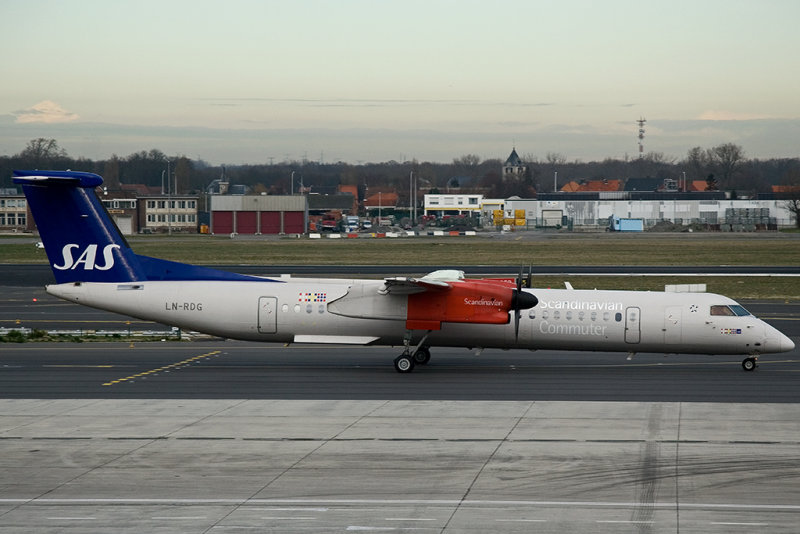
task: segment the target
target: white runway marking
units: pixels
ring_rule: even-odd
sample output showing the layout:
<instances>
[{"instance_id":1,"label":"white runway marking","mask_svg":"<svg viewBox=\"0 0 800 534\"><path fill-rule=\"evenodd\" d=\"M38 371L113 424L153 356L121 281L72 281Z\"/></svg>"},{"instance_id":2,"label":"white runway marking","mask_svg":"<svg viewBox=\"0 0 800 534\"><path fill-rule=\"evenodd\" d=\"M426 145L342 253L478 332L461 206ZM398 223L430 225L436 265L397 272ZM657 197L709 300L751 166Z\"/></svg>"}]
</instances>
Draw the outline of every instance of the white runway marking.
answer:
<instances>
[{"instance_id":1,"label":"white runway marking","mask_svg":"<svg viewBox=\"0 0 800 534\"><path fill-rule=\"evenodd\" d=\"M534 501L512 500L462 500L376 499L203 499L179 498L175 499L117 498L0 498L0 504L74 505L129 505L133 504L172 505L247 505L268 506L272 504L282 505L323 505L327 506L352 505L407 506L411 505L442 506L482 506L555 507L608 507L631 508L641 504L634 502L594 501ZM800 511L800 504L761 504L749 503L680 503L680 509L737 509L779 511ZM650 506L663 509L671 509L676 507L676 502L654 502Z\"/></svg>"},{"instance_id":2,"label":"white runway marking","mask_svg":"<svg viewBox=\"0 0 800 534\"><path fill-rule=\"evenodd\" d=\"M743 522L711 522L712 525L738 526L768 526L770 523L765 523Z\"/></svg>"}]
</instances>

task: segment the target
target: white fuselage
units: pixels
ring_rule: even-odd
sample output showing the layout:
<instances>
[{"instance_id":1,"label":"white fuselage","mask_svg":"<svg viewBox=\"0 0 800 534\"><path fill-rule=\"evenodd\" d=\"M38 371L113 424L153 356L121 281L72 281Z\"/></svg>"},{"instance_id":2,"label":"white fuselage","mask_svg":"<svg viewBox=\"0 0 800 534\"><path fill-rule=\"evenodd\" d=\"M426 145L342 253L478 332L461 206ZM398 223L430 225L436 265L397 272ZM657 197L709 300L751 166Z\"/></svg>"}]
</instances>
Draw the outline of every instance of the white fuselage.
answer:
<instances>
[{"instance_id":1,"label":"white fuselage","mask_svg":"<svg viewBox=\"0 0 800 534\"><path fill-rule=\"evenodd\" d=\"M48 293L76 303L221 337L262 342L403 345L406 332L407 295L381 294L382 280L358 280L285 278L277 281L157 281L114 283L72 283L47 286ZM464 323L443 323L441 330L431 331L425 345L464 347L715 354L758 354L791 350L793 343L777 330L754 316L714 316L710 311L712 306L736 305L735 301L716 294L550 289L530 289L539 300L539 305L521 312L518 338L511 319L507 325ZM411 344L418 342L427 331L412 331Z\"/></svg>"}]
</instances>

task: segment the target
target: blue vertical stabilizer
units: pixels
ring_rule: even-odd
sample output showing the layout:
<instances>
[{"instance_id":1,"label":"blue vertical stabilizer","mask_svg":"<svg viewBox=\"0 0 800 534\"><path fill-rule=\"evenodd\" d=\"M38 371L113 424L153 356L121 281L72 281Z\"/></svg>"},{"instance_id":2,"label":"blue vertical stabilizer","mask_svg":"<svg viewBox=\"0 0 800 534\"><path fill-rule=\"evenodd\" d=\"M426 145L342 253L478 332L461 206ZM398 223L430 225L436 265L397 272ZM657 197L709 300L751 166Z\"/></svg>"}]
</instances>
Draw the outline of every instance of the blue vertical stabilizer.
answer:
<instances>
[{"instance_id":1,"label":"blue vertical stabilizer","mask_svg":"<svg viewBox=\"0 0 800 534\"><path fill-rule=\"evenodd\" d=\"M80 282L107 282L136 281L146 279L145 273L136 257L108 215L94 192L94 188L102 184L102 177L92 173L65 171L14 171L14 183L21 184L50 262L57 283Z\"/></svg>"},{"instance_id":2,"label":"blue vertical stabilizer","mask_svg":"<svg viewBox=\"0 0 800 534\"><path fill-rule=\"evenodd\" d=\"M137 255L133 252L94 192L94 188L104 183L101 177L93 173L66 171L24 171L14 170L14 183L22 185L53 271L57 283L86 282L126 282L155 280L166 281L189 280L265 281L272 280Z\"/></svg>"}]
</instances>

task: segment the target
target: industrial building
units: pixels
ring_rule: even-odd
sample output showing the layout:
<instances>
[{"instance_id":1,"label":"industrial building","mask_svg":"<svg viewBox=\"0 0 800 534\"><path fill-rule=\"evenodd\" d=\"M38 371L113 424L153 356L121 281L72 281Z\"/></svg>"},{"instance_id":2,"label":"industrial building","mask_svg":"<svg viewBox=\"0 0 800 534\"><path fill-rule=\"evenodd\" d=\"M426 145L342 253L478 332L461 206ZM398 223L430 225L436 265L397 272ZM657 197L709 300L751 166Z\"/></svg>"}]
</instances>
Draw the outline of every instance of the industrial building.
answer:
<instances>
[{"instance_id":1,"label":"industrial building","mask_svg":"<svg viewBox=\"0 0 800 534\"><path fill-rule=\"evenodd\" d=\"M209 231L213 234L304 234L308 225L308 203L306 195L284 196L262 195L210 195L210 208Z\"/></svg>"},{"instance_id":2,"label":"industrial building","mask_svg":"<svg viewBox=\"0 0 800 534\"><path fill-rule=\"evenodd\" d=\"M535 199L512 198L501 200L483 198L480 194L425 195L425 214L441 217L445 215L461 215L479 218L482 226L509 225L528 228L568 227L579 230L597 230L607 228L611 216L626 218L642 219L644 228L649 228L664 222L687 226L693 224L707 225L712 229L723 231L750 231L794 227L794 216L786 207L786 201L774 199L755 199L737 200L727 199L723 192L667 193L615 191L611 192L541 194Z\"/></svg>"},{"instance_id":3,"label":"industrial building","mask_svg":"<svg viewBox=\"0 0 800 534\"><path fill-rule=\"evenodd\" d=\"M526 227L542 227L567 226L577 229L601 229L608 226L609 217L613 216L625 218L642 219L645 229L664 222L687 226L694 224L705 225L711 229L723 231L750 231L794 227L794 216L785 206L785 201L752 199L744 200L726 199L724 193L648 193L646 198L634 198L635 194L620 192L607 194L601 193L572 195L568 194L542 194L536 200L522 199L506 199L504 209L508 215L524 209Z\"/></svg>"}]
</instances>

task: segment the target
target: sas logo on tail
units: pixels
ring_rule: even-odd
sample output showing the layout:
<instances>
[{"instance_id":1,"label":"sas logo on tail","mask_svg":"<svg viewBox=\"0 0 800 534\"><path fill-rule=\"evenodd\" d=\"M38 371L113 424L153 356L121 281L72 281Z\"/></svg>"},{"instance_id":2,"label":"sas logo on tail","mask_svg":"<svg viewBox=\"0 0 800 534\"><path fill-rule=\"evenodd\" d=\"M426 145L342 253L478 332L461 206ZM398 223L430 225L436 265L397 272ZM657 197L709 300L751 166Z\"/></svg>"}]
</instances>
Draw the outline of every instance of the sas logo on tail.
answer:
<instances>
[{"instance_id":1,"label":"sas logo on tail","mask_svg":"<svg viewBox=\"0 0 800 534\"><path fill-rule=\"evenodd\" d=\"M88 245L78 258L74 260L73 249L78 249L80 245L74 244L67 244L62 248L63 261L62 265L53 264L53 268L60 270L73 270L82 264L84 270L96 270L105 271L111 269L114 265L114 261L113 250L121 247L115 244L110 244L103 247L102 254L102 259L103 263L97 264L97 254L98 244L92 244Z\"/></svg>"}]
</instances>

